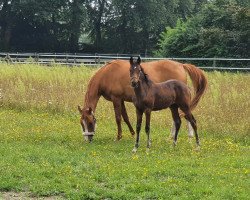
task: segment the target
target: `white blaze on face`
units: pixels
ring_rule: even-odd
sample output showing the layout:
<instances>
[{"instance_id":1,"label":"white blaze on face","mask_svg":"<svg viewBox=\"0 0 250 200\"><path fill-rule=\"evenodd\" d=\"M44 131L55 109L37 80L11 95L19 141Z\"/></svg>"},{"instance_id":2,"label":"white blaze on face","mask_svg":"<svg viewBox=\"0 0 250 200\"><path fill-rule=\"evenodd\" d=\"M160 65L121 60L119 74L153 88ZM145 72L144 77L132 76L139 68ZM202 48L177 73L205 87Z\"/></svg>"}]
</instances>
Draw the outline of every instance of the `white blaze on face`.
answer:
<instances>
[{"instance_id":1,"label":"white blaze on face","mask_svg":"<svg viewBox=\"0 0 250 200\"><path fill-rule=\"evenodd\" d=\"M88 141L88 136L87 136L84 134L90 132L88 131L88 127L85 121L86 120L82 120L84 127L85 133L82 129L83 133L83 135L86 141Z\"/></svg>"},{"instance_id":2,"label":"white blaze on face","mask_svg":"<svg viewBox=\"0 0 250 200\"><path fill-rule=\"evenodd\" d=\"M174 138L176 130L176 127L174 122L173 122L171 130L171 134L172 138Z\"/></svg>"},{"instance_id":3,"label":"white blaze on face","mask_svg":"<svg viewBox=\"0 0 250 200\"><path fill-rule=\"evenodd\" d=\"M189 137L193 137L194 133L193 127L192 126L190 122L188 121L187 120L188 128L188 135Z\"/></svg>"}]
</instances>

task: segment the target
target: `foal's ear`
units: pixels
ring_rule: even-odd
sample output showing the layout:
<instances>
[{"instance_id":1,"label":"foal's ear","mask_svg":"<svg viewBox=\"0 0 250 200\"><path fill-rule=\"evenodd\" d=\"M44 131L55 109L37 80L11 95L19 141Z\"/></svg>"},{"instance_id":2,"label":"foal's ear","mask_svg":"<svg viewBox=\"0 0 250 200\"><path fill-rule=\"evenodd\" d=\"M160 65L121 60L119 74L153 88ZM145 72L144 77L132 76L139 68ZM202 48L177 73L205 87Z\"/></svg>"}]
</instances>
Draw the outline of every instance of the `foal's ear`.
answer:
<instances>
[{"instance_id":1,"label":"foal's ear","mask_svg":"<svg viewBox=\"0 0 250 200\"><path fill-rule=\"evenodd\" d=\"M132 66L133 62L133 57L131 55L130 59L130 63Z\"/></svg>"},{"instance_id":2,"label":"foal's ear","mask_svg":"<svg viewBox=\"0 0 250 200\"><path fill-rule=\"evenodd\" d=\"M80 114L82 114L82 110L80 106L78 104L78 110Z\"/></svg>"},{"instance_id":3,"label":"foal's ear","mask_svg":"<svg viewBox=\"0 0 250 200\"><path fill-rule=\"evenodd\" d=\"M140 55L139 57L138 55L137 64L140 65L141 61Z\"/></svg>"}]
</instances>

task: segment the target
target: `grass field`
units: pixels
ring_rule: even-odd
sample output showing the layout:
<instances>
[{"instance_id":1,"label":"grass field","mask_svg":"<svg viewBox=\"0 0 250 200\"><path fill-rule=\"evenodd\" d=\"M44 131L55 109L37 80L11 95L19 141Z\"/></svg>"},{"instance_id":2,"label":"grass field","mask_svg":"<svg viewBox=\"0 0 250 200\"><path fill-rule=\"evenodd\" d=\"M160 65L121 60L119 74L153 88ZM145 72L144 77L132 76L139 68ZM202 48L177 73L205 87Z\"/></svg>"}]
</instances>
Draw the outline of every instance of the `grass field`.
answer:
<instances>
[{"instance_id":1,"label":"grass field","mask_svg":"<svg viewBox=\"0 0 250 200\"><path fill-rule=\"evenodd\" d=\"M150 153L146 155L146 137L143 129L141 136L141 145L136 155L131 153L135 141L130 135L127 127L123 123L123 139L115 143L116 129L112 104L102 99L98 103L96 114L98 126L93 143L84 143L80 129L77 105L82 105L88 81L98 68L76 67L64 67L60 66L46 67L35 65L7 65L0 62L0 199L5 197L5 192L15 192L15 194L25 194L26 198L39 197L50 197L50 199L186 199L249 199L250 171L250 100L250 74L244 73L233 73L211 72L207 73L209 87L205 95L194 112L198 125L198 129L202 146L200 151L195 151L195 140L191 145L188 141L186 126L184 122L180 131L177 148L173 147L171 142L168 138L172 122L169 110L152 113L151 133L153 142ZM132 104L126 104L133 127L135 127L135 110Z\"/></svg>"}]
</instances>

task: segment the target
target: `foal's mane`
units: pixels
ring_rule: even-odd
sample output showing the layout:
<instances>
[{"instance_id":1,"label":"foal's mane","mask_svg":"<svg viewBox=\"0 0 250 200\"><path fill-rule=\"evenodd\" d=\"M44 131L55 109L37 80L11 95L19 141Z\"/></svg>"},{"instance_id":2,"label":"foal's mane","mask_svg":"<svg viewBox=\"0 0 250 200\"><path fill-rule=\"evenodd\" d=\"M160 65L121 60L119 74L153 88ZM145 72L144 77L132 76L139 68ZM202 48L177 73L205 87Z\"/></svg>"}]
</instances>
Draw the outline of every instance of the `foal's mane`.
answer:
<instances>
[{"instance_id":1,"label":"foal's mane","mask_svg":"<svg viewBox=\"0 0 250 200\"><path fill-rule=\"evenodd\" d=\"M149 85L149 84L153 82L149 79L148 74L146 74L143 68L142 69L142 65L141 67L140 65L141 71L143 74L144 79L147 85Z\"/></svg>"}]
</instances>

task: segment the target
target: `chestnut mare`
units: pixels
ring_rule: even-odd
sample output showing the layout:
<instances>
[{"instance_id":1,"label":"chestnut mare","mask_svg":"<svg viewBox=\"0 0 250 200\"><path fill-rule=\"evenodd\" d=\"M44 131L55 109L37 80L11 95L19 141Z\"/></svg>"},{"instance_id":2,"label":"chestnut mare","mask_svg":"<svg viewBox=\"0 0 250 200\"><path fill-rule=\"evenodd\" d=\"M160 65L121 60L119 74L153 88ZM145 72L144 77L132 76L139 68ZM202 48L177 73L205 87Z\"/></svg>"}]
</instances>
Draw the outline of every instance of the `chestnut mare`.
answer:
<instances>
[{"instance_id":1,"label":"chestnut mare","mask_svg":"<svg viewBox=\"0 0 250 200\"><path fill-rule=\"evenodd\" d=\"M103 96L107 100L112 101L114 108L116 121L118 129L117 138L118 140L122 138L121 117L122 116L126 124L127 124L132 135L136 134L135 133L129 121L125 106L124 101L132 102L132 99L135 95L130 83L129 71L130 65L127 60L115 60L108 63L97 71L90 80L85 95L84 107L77 106L81 116L80 121L84 136L90 141L91 141L95 132L95 122L94 113L100 96ZM163 82L170 79L176 79L186 84L187 84L187 77L186 72L188 73L192 82L194 89L194 97L191 103L191 109L194 109L205 91L207 84L207 80L202 70L201 70L193 65L181 63L169 60L160 60L158 61L146 62L141 64L146 73L148 74L150 79L155 82Z\"/></svg>"},{"instance_id":2,"label":"chestnut mare","mask_svg":"<svg viewBox=\"0 0 250 200\"><path fill-rule=\"evenodd\" d=\"M146 118L146 122L145 129L147 136L147 149L148 151L151 145L150 134L150 121L151 111L156 111L168 108L170 108L175 126L174 137L173 136L175 146L177 143L177 137L181 123L181 120L179 115L178 108L185 114L184 116L191 125L195 133L196 142L199 147L199 139L197 131L196 121L191 112L191 94L190 90L187 85L180 81L173 79L160 83L155 83L151 81L140 65L141 61L140 57L138 57L137 61L133 61L133 56L130 59L130 75L131 85L134 89L135 95L133 102L136 108L137 121L136 130L136 143L133 152L135 153L139 146L140 133L143 113L145 113Z\"/></svg>"}]
</instances>

